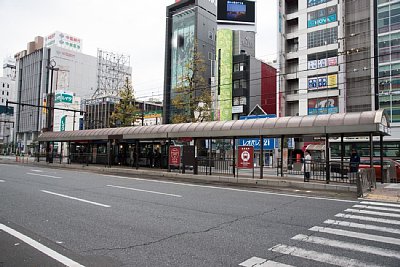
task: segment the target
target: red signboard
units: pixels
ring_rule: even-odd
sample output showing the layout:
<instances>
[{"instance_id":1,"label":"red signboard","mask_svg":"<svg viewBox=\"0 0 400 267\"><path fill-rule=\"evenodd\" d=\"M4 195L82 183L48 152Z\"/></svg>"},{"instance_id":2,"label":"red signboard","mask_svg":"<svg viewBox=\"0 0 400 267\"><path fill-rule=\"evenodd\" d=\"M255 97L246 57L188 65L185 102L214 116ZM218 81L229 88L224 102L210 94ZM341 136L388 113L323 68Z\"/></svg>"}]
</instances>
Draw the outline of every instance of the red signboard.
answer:
<instances>
[{"instance_id":1,"label":"red signboard","mask_svg":"<svg viewBox=\"0 0 400 267\"><path fill-rule=\"evenodd\" d=\"M177 146L170 146L169 151L169 165L178 166L180 165L181 161L181 147Z\"/></svg>"},{"instance_id":2,"label":"red signboard","mask_svg":"<svg viewBox=\"0 0 400 267\"><path fill-rule=\"evenodd\" d=\"M252 146L238 146L238 168L246 168L250 169L254 168L254 160L253 162L254 154L254 147Z\"/></svg>"}]
</instances>

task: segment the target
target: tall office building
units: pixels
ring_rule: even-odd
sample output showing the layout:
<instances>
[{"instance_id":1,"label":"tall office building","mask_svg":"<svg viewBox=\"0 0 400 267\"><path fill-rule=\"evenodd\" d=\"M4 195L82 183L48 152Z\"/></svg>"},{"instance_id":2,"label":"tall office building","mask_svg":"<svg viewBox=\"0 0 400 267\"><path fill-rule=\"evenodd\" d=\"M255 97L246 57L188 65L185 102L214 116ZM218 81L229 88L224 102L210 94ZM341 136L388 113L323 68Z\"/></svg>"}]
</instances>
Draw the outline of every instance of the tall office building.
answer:
<instances>
[{"instance_id":1,"label":"tall office building","mask_svg":"<svg viewBox=\"0 0 400 267\"><path fill-rule=\"evenodd\" d=\"M20 52L15 55L17 67L16 68L16 101L20 103L29 104L34 106L18 105L15 107L16 111L16 139L18 150L26 153L29 151L33 152L36 145L36 140L43 128L47 128L49 125L56 126L66 122L70 124L62 129L78 129L73 124L78 125L80 113L76 113L76 117L59 110L52 112L51 124L48 123L47 109L37 106L44 106L48 103L50 90L56 95L52 105L60 105L63 96L72 96L74 103L76 104L74 109L80 110L80 103L76 103L77 99L92 94L96 88L97 84L97 79L96 75L97 67L97 58L81 53L82 40L65 33L56 32L44 38L39 36L33 41L27 44L27 49ZM53 70L50 70L50 62L55 65Z\"/></svg>"},{"instance_id":2,"label":"tall office building","mask_svg":"<svg viewBox=\"0 0 400 267\"><path fill-rule=\"evenodd\" d=\"M8 58L4 60L3 67L3 77L0 77L0 153L6 153L11 152L12 148L11 145L14 140L14 122L15 120L14 115L15 115L14 110L15 110L14 105L5 106L7 101L15 101L15 60Z\"/></svg>"},{"instance_id":3,"label":"tall office building","mask_svg":"<svg viewBox=\"0 0 400 267\"><path fill-rule=\"evenodd\" d=\"M281 72L279 77L280 89L279 109L281 116L287 116L321 114L370 110L377 108L375 97L376 92L374 82L375 77L373 40L374 36L374 6L372 0L349 0L345 1L333 0L279 0L278 11L278 33L279 65Z\"/></svg>"},{"instance_id":4,"label":"tall office building","mask_svg":"<svg viewBox=\"0 0 400 267\"><path fill-rule=\"evenodd\" d=\"M386 108L392 123L397 126L400 124L400 31L400 1L394 0L377 0L377 32L378 65L378 78L379 100L379 104L381 108Z\"/></svg>"},{"instance_id":5,"label":"tall office building","mask_svg":"<svg viewBox=\"0 0 400 267\"><path fill-rule=\"evenodd\" d=\"M185 64L191 61L193 55L193 51L196 45L197 50L203 58L206 66L204 74L204 80L208 82L211 91L211 79L214 75L214 64L216 51L215 50L215 39L217 27L216 18L216 5L214 0L181 0L171 5L166 8L166 30L165 53L164 93L163 122L166 124L171 123L171 119L178 111L173 107L171 103L176 94L176 90L179 80L186 71Z\"/></svg>"}]
</instances>

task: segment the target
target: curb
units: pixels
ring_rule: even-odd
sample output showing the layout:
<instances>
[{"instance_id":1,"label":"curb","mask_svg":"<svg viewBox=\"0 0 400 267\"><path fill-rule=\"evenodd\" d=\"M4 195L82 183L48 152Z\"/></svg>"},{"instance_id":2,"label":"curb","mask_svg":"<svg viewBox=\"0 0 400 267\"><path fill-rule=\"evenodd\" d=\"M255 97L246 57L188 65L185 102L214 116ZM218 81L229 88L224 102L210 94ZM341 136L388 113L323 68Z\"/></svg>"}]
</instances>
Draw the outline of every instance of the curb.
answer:
<instances>
[{"instance_id":1,"label":"curb","mask_svg":"<svg viewBox=\"0 0 400 267\"><path fill-rule=\"evenodd\" d=\"M97 166L75 165L64 164L54 165L47 163L30 162L29 165L38 166L44 166L54 168L59 168L81 170L88 170L105 173L107 173L137 175L143 175L157 177L174 178L174 179L195 181L204 182L212 182L233 184L238 185L271 187L278 188L290 188L308 190L328 191L350 193L357 193L357 189L356 186L344 185L337 185L317 183L310 182L306 183L302 181L279 180L275 177L270 176L263 179L254 178L238 178L214 175L202 175L186 174L171 172L164 172L148 170L125 169L101 167Z\"/></svg>"}]
</instances>

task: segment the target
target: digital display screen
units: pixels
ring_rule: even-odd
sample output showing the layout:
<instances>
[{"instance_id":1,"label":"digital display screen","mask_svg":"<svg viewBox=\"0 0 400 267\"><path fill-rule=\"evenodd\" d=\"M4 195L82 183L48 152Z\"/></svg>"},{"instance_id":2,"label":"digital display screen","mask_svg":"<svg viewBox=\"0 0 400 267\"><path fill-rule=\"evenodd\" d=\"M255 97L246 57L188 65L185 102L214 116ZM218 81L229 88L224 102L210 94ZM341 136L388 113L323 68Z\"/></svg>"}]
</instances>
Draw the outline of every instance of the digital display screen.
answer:
<instances>
[{"instance_id":1,"label":"digital display screen","mask_svg":"<svg viewBox=\"0 0 400 267\"><path fill-rule=\"evenodd\" d=\"M218 0L218 13L217 17L218 21L222 21L238 23L251 24L255 23L255 1L240 1L222 0Z\"/></svg>"}]
</instances>

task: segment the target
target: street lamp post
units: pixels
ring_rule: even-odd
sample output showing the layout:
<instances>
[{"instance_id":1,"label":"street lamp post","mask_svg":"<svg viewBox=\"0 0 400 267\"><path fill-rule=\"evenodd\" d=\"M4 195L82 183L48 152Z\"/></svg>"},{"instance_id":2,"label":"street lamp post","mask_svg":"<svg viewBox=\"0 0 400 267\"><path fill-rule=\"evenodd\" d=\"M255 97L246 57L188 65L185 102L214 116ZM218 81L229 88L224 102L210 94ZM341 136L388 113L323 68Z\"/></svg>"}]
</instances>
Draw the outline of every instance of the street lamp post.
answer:
<instances>
[{"instance_id":1,"label":"street lamp post","mask_svg":"<svg viewBox=\"0 0 400 267\"><path fill-rule=\"evenodd\" d=\"M53 76L55 69L57 72L60 68L56 68L56 63L54 59L52 59L46 67L48 69L51 71L50 89L50 93L48 94L47 101L47 131L53 131L53 127L52 123L53 117L53 89ZM53 162L53 151L51 151L51 155L49 153L51 149L50 147L50 143L48 141L46 150L48 162L51 163Z\"/></svg>"}]
</instances>

